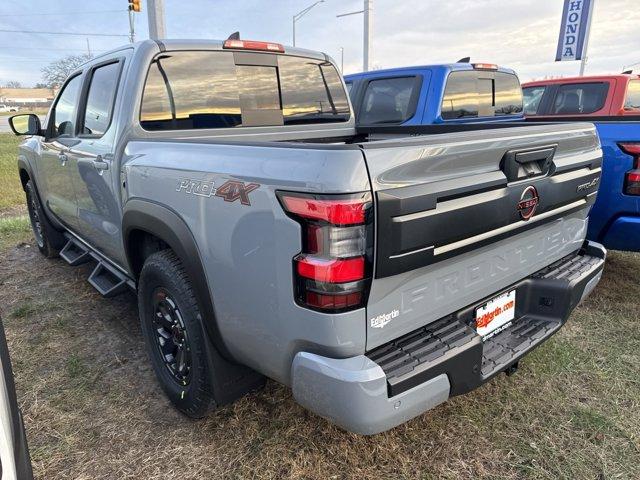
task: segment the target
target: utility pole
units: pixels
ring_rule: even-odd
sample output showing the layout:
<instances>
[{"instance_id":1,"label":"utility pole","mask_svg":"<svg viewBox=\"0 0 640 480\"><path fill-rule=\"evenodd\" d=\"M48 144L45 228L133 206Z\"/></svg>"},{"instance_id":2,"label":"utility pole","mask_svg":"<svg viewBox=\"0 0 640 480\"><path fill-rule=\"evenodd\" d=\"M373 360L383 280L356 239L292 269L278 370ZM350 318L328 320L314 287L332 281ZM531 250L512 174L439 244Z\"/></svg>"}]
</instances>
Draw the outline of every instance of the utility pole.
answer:
<instances>
[{"instance_id":1,"label":"utility pole","mask_svg":"<svg viewBox=\"0 0 640 480\"><path fill-rule=\"evenodd\" d=\"M166 38L165 14L164 9L164 0L147 0L148 13L149 35L151 39L156 40Z\"/></svg>"},{"instance_id":2,"label":"utility pole","mask_svg":"<svg viewBox=\"0 0 640 480\"><path fill-rule=\"evenodd\" d=\"M344 74L344 47L340 47L341 53L341 71L340 69L341 74Z\"/></svg>"},{"instance_id":3,"label":"utility pole","mask_svg":"<svg viewBox=\"0 0 640 480\"><path fill-rule=\"evenodd\" d=\"M319 0L314 3L292 16L292 45L296 47L296 22L317 5L324 2L326 0Z\"/></svg>"},{"instance_id":4,"label":"utility pole","mask_svg":"<svg viewBox=\"0 0 640 480\"><path fill-rule=\"evenodd\" d=\"M363 35L363 71L368 72L373 63L371 53L371 49L373 33L373 0L364 0L364 6L363 10L337 15L337 18L359 14L363 14L364 18Z\"/></svg>"},{"instance_id":5,"label":"utility pole","mask_svg":"<svg viewBox=\"0 0 640 480\"><path fill-rule=\"evenodd\" d=\"M134 43L135 39L134 20L134 13L139 13L141 10L140 0L128 0L128 4L129 28L130 28L129 37L130 43Z\"/></svg>"},{"instance_id":6,"label":"utility pole","mask_svg":"<svg viewBox=\"0 0 640 480\"><path fill-rule=\"evenodd\" d=\"M90 45L88 37L86 38L87 50L88 55L91 59L92 56L92 53L90 47Z\"/></svg>"},{"instance_id":7,"label":"utility pole","mask_svg":"<svg viewBox=\"0 0 640 480\"><path fill-rule=\"evenodd\" d=\"M363 45L363 70L368 71L373 63L370 57L370 47L373 33L372 28L373 10L373 0L364 0L364 29L363 36L364 34Z\"/></svg>"},{"instance_id":8,"label":"utility pole","mask_svg":"<svg viewBox=\"0 0 640 480\"><path fill-rule=\"evenodd\" d=\"M595 0L591 0L589 7L588 18L588 22L587 22L582 55L579 76L584 76L585 69L587 60L587 55L591 26L593 14L593 10L595 2Z\"/></svg>"}]
</instances>

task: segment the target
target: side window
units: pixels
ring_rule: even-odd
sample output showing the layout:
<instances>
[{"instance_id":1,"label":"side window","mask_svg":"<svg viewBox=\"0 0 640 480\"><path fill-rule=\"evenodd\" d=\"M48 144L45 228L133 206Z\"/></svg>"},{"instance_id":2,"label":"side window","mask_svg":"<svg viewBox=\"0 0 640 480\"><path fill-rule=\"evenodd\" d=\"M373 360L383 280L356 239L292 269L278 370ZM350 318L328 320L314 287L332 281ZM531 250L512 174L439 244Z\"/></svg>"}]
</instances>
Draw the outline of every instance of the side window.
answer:
<instances>
[{"instance_id":1,"label":"side window","mask_svg":"<svg viewBox=\"0 0 640 480\"><path fill-rule=\"evenodd\" d=\"M117 89L117 85L120 69L120 63L117 62L96 68L93 72L89 88L84 115L84 121L81 130L82 134L102 136L106 131L111 121L112 112Z\"/></svg>"},{"instance_id":2,"label":"side window","mask_svg":"<svg viewBox=\"0 0 640 480\"><path fill-rule=\"evenodd\" d=\"M640 80L633 80L629 82L624 107L625 111L626 110L640 109Z\"/></svg>"},{"instance_id":3,"label":"side window","mask_svg":"<svg viewBox=\"0 0 640 480\"><path fill-rule=\"evenodd\" d=\"M524 113L528 115L533 115L537 114L538 109L546 88L545 86L540 86L538 87L529 87L523 88L524 106Z\"/></svg>"},{"instance_id":4,"label":"side window","mask_svg":"<svg viewBox=\"0 0 640 480\"><path fill-rule=\"evenodd\" d=\"M604 106L608 90L608 83L581 83L577 84L568 84L560 85L556 93L552 113L558 115L585 114L593 113L599 110Z\"/></svg>"},{"instance_id":5,"label":"side window","mask_svg":"<svg viewBox=\"0 0 640 480\"><path fill-rule=\"evenodd\" d=\"M414 90L418 84L415 77L402 77L398 78L383 79L370 81L367 85L362 104L360 108L358 122L364 125L369 125L389 123L402 123L409 119L415 113L411 101Z\"/></svg>"},{"instance_id":6,"label":"side window","mask_svg":"<svg viewBox=\"0 0 640 480\"><path fill-rule=\"evenodd\" d=\"M55 138L63 136L73 136L75 131L75 116L81 85L81 75L77 75L68 82L60 93L56 102L56 104L51 113L51 120L52 129L51 136Z\"/></svg>"}]
</instances>

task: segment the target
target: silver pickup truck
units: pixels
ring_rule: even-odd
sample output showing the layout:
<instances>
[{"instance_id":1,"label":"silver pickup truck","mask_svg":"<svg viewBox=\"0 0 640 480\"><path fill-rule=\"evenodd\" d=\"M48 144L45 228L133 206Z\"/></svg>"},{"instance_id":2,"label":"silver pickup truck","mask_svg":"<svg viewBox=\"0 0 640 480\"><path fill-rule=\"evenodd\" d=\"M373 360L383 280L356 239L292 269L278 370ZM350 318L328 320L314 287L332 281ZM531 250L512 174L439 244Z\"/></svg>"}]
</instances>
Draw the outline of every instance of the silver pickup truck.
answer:
<instances>
[{"instance_id":1,"label":"silver pickup truck","mask_svg":"<svg viewBox=\"0 0 640 480\"><path fill-rule=\"evenodd\" d=\"M194 418L261 386L266 376L291 387L296 402L350 431L369 434L387 430L455 396L476 388L500 372L515 370L521 357L555 333L600 279L606 252L600 245L585 241L588 213L597 193L602 153L594 127L589 124L553 125L509 124L356 128L343 81L333 61L324 54L264 42L228 41L146 41L99 56L77 70L63 85L43 125L32 115L15 115L10 122L16 133L28 136L20 146L18 164L38 248L48 257L59 255L70 264L93 263L89 283L107 297L131 289L137 292L142 329L159 383L177 408Z\"/></svg>"}]
</instances>

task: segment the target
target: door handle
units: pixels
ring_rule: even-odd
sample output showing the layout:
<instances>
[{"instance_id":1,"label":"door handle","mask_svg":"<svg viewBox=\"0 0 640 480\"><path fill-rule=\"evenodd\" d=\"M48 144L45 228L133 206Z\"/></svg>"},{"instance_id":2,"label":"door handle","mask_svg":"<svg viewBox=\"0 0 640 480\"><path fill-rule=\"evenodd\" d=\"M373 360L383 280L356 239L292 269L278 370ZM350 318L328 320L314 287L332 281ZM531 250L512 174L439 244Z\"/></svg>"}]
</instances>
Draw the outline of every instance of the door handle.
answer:
<instances>
[{"instance_id":1,"label":"door handle","mask_svg":"<svg viewBox=\"0 0 640 480\"><path fill-rule=\"evenodd\" d=\"M94 161L93 159L93 164L94 168L100 172L102 172L109 169L109 163L105 161L101 155L98 155Z\"/></svg>"},{"instance_id":2,"label":"door handle","mask_svg":"<svg viewBox=\"0 0 640 480\"><path fill-rule=\"evenodd\" d=\"M67 155L63 153L59 153L58 156L61 166L65 166L68 159Z\"/></svg>"}]
</instances>

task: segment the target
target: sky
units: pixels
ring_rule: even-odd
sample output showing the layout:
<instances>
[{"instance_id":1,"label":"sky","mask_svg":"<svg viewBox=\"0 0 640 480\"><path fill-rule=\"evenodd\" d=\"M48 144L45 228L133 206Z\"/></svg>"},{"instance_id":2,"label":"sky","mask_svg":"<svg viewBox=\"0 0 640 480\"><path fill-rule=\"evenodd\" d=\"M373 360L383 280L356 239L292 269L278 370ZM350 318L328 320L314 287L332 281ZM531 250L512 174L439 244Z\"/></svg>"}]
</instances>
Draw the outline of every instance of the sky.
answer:
<instances>
[{"instance_id":1,"label":"sky","mask_svg":"<svg viewBox=\"0 0 640 480\"><path fill-rule=\"evenodd\" d=\"M490 62L515 69L522 81L553 76L571 76L579 74L579 62L554 62L563 0L373 0L374 10L372 55L374 68L453 62L469 55L473 62ZM94 55L128 42L127 0L3 0L0 4L0 86L14 79L30 87L40 81L43 66L65 55L84 53L89 47ZM289 46L292 42L292 16L314 2L310 0L165 0L167 38L203 38L222 39L239 30L242 38L275 41ZM595 5L586 74L619 73L623 67L638 63L635 67L640 74L640 10L637 0L595 0ZM339 18L335 15L363 9L363 0L324 0L297 22L296 46L327 52L340 66L342 46L344 50L344 74L362 71L362 47L363 15ZM135 14L136 40L148 38L146 2L142 0L142 13ZM2 30L79 33L83 35L60 35L2 32ZM90 33L115 36L85 35Z\"/></svg>"}]
</instances>

